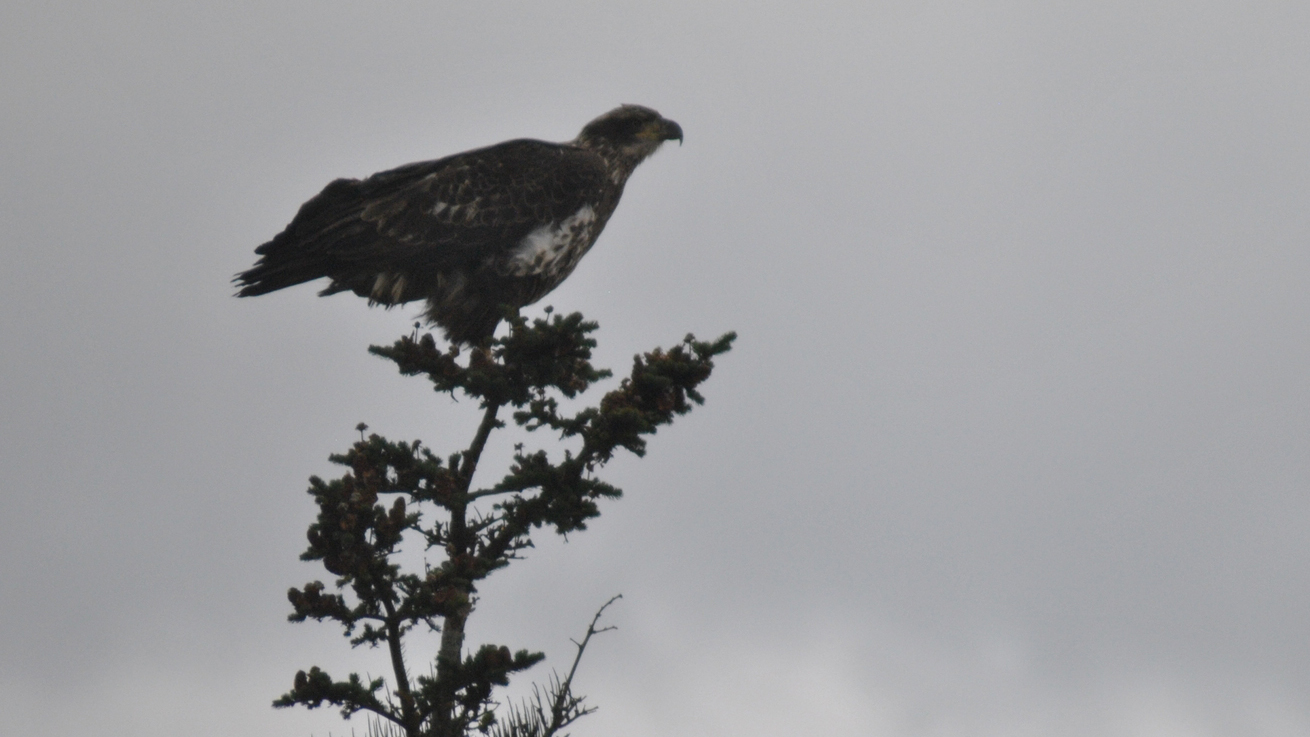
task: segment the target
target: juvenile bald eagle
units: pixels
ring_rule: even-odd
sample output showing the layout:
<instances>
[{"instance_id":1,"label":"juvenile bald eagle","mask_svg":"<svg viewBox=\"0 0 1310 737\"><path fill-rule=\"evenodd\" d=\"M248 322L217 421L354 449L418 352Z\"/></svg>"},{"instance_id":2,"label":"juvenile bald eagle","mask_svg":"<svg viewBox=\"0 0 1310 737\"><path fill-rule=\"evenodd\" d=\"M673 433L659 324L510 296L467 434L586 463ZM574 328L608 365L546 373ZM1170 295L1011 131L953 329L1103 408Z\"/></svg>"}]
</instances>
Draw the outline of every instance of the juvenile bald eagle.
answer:
<instances>
[{"instance_id":1,"label":"juvenile bald eagle","mask_svg":"<svg viewBox=\"0 0 1310 737\"><path fill-rule=\"evenodd\" d=\"M255 296L324 277L331 280L320 296L349 290L373 303L389 306L426 299L425 319L441 328L453 343L477 344L491 336L507 308L515 309L536 302L561 283L595 242L617 205L631 172L667 140L682 140L681 127L649 108L625 104L589 122L572 142L558 143L518 139L440 159L410 164L362 179L337 179L304 205L284 231L254 251L261 256L252 268L235 276L239 297Z\"/></svg>"}]
</instances>

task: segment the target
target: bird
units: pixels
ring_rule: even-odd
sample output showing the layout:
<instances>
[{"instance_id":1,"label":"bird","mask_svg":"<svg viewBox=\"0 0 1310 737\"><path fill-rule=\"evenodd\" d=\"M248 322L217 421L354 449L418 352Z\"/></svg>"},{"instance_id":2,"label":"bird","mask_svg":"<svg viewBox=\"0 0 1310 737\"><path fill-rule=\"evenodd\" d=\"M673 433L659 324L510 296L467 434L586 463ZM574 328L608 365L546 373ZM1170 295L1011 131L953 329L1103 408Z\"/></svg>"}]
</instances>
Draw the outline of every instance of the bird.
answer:
<instances>
[{"instance_id":1,"label":"bird","mask_svg":"<svg viewBox=\"0 0 1310 737\"><path fill-rule=\"evenodd\" d=\"M238 297L257 296L321 278L330 280L319 296L348 291L386 308L426 299L422 318L441 329L451 344L481 345L490 340L500 320L537 301L563 282L593 245L614 212L630 174L668 140L683 141L682 127L650 108L626 103L588 122L574 140L556 143L532 139L516 139L434 160L412 163L361 179L338 178L302 206L284 230L256 249L257 263L234 277Z\"/></svg>"}]
</instances>

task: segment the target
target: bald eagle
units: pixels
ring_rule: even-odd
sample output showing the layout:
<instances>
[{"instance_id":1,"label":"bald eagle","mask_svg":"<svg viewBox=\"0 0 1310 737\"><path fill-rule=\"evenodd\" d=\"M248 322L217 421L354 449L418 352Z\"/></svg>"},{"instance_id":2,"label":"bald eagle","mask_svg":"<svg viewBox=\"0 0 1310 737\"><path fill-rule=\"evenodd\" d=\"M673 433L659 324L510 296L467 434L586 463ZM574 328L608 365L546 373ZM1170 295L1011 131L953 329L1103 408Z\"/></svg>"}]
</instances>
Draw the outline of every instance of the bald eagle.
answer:
<instances>
[{"instance_id":1,"label":"bald eagle","mask_svg":"<svg viewBox=\"0 0 1310 737\"><path fill-rule=\"evenodd\" d=\"M286 229L254 251L261 256L252 268L234 277L241 297L255 296L324 277L331 280L320 296L349 291L386 307L426 299L425 318L455 343L476 345L490 338L505 312L536 302L561 283L594 243L615 210L631 172L667 140L683 140L680 126L646 107L625 104L589 122L574 140L561 144L521 138L435 160L409 164L362 179L337 179L303 205Z\"/></svg>"}]
</instances>

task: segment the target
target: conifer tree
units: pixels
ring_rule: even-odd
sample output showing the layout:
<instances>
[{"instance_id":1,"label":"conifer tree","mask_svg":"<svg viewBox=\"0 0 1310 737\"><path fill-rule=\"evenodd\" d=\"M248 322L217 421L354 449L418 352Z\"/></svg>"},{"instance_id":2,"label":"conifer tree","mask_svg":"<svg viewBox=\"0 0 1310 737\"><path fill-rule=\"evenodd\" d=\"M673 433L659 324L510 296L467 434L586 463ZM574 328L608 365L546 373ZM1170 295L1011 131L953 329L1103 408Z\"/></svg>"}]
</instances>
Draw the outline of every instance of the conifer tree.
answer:
<instances>
[{"instance_id":1,"label":"conifer tree","mask_svg":"<svg viewBox=\"0 0 1310 737\"><path fill-rule=\"evenodd\" d=\"M541 653L489 644L466 648L465 624L476 608L479 582L518 558L542 527L563 535L580 531L600 513L599 500L620 498L621 490L594 475L621 449L644 456L647 436L704 401L696 388L711 375L714 357L729 350L734 333L706 343L688 335L679 345L635 356L631 373L595 405L572 414L560 410L559 398L574 398L611 373L590 364L596 326L579 315L557 316L548 310L546 319L512 318L508 333L462 358L457 347L440 350L431 334L407 336L388 347L371 346L370 352L394 362L403 375L427 377L436 392L465 395L477 401L482 418L468 447L443 458L419 442L392 441L358 426L362 438L345 453L330 456L346 473L330 482L312 476L309 489L319 509L302 560L319 561L336 579L332 588L317 580L288 592L294 623L308 619L337 622L352 645L384 648L391 663L391 676L364 681L356 672L339 681L318 667L296 673L292 690L275 700L274 707L333 705L347 718L361 710L376 717L373 732L417 737L464 737L475 733L501 737L549 737L594 709L572 691L573 677L585 649L611 599L597 612L581 641L567 677L554 676L521 705L497 708L494 689L545 658ZM564 451L516 449L510 469L494 485L474 485L479 461L491 433L506 426L505 412L520 428L558 435ZM440 631L439 651L420 664L416 650L404 647L406 635L416 630ZM405 570L395 560L404 544L424 546L430 558L422 571Z\"/></svg>"}]
</instances>

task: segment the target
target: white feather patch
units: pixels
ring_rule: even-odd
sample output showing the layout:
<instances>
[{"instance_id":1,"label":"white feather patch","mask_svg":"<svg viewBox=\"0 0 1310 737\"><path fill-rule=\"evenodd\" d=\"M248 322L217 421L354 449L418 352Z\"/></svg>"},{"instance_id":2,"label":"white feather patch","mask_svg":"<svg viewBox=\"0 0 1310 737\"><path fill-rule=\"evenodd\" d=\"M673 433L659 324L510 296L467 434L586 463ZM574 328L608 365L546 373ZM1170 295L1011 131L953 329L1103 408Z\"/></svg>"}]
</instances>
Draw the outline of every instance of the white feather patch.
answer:
<instances>
[{"instance_id":1,"label":"white feather patch","mask_svg":"<svg viewBox=\"0 0 1310 737\"><path fill-rule=\"evenodd\" d=\"M570 270L591 242L596 216L594 209L589 204L582 207L572 215L557 222L544 225L534 230L521 240L509 261L509 271L516 276L525 276L564 269Z\"/></svg>"},{"instance_id":2,"label":"white feather patch","mask_svg":"<svg viewBox=\"0 0 1310 737\"><path fill-rule=\"evenodd\" d=\"M376 275L369 299L382 304L392 304L399 303L405 292L407 281L405 276L397 273L381 272Z\"/></svg>"}]
</instances>

